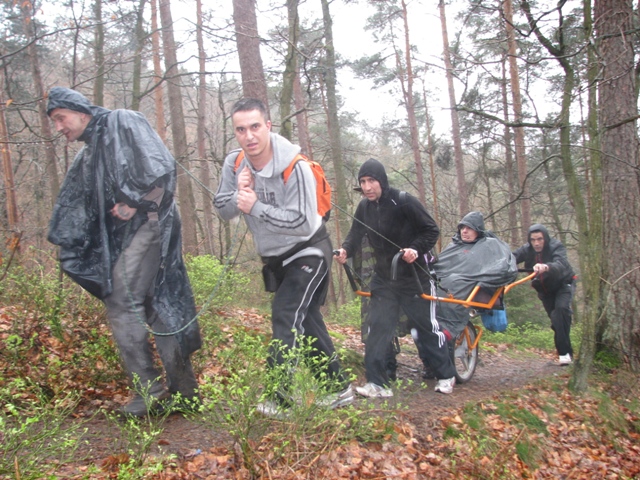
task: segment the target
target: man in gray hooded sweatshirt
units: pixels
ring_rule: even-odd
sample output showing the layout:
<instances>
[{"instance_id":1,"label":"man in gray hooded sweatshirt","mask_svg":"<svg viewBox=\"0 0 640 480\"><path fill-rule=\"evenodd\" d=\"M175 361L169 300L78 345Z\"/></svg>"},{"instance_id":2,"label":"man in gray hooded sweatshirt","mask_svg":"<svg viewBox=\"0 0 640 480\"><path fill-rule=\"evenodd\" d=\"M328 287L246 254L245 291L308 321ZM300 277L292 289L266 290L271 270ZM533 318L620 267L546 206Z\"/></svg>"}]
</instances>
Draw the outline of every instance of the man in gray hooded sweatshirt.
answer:
<instances>
[{"instance_id":1,"label":"man in gray hooded sweatshirt","mask_svg":"<svg viewBox=\"0 0 640 480\"><path fill-rule=\"evenodd\" d=\"M47 112L57 130L70 142L84 142L65 178L53 211L47 240L60 247L61 269L87 291L104 302L115 341L135 391L133 398L120 412L135 417L164 412L168 409L195 410L199 408L198 386L189 356L201 346L199 327L195 319L195 306L181 251L181 222L174 200L176 177L175 160L141 113L128 110L109 110L92 104L79 92L63 87L54 87L49 91ZM166 389L156 368L148 332L153 331L156 346L166 373Z\"/></svg>"},{"instance_id":2,"label":"man in gray hooded sweatshirt","mask_svg":"<svg viewBox=\"0 0 640 480\"><path fill-rule=\"evenodd\" d=\"M229 220L241 214L253 235L257 251L264 264L263 271L266 290L275 292L272 304L272 343L268 363L271 368L284 363L284 351L298 346L301 336L311 339L312 354L326 360L322 362L324 373L336 389L317 402L332 409L353 402L354 394L342 371L320 310L326 295L332 256L332 246L322 218L318 212L316 194L316 180L309 164L303 160L297 162L286 182L283 173L300 152L300 148L281 136L271 132L271 124L266 107L260 100L247 98L237 101L231 112L236 139L244 152L244 158L235 166L241 150L233 150L225 159L220 184L215 197L215 206L223 219ZM267 401L258 405L258 411L266 415L280 417L291 405L291 395L288 391L289 385L279 385Z\"/></svg>"}]
</instances>

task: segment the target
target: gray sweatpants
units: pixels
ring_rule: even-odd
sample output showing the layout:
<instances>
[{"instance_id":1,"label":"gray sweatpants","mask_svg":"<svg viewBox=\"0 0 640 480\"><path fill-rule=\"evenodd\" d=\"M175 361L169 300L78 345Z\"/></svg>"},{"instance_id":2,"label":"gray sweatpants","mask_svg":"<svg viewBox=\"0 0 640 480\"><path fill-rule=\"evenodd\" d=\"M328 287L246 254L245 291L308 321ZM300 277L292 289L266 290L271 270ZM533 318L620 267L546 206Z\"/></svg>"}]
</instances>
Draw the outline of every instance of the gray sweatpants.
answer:
<instances>
[{"instance_id":1,"label":"gray sweatpants","mask_svg":"<svg viewBox=\"0 0 640 480\"><path fill-rule=\"evenodd\" d=\"M153 356L148 330L144 326L145 322L154 332L163 333L169 332L164 323L150 306L160 264L161 250L159 225L157 220L150 220L139 228L128 247L120 255L114 267L112 276L113 284L113 292L104 300L114 339L118 347L124 368L132 382L138 377L133 386L136 391L150 394L159 397L166 393L161 381L161 374L154 365ZM170 393L180 392L185 398L194 396L198 387L189 356L183 355L179 343L174 335L154 335L156 347L165 370L167 387Z\"/></svg>"}]
</instances>

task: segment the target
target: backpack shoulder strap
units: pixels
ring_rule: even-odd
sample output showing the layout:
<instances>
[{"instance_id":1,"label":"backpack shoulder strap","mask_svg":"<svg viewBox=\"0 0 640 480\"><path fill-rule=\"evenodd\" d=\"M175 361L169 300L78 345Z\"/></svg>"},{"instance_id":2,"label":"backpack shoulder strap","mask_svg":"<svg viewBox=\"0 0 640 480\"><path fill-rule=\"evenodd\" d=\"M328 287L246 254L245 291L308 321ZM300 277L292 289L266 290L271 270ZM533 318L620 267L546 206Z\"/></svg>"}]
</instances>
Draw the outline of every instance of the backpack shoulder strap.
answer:
<instances>
[{"instance_id":1,"label":"backpack shoulder strap","mask_svg":"<svg viewBox=\"0 0 640 480\"><path fill-rule=\"evenodd\" d=\"M243 148L242 150L241 148L235 160L234 172L236 172L245 156Z\"/></svg>"},{"instance_id":2,"label":"backpack shoulder strap","mask_svg":"<svg viewBox=\"0 0 640 480\"><path fill-rule=\"evenodd\" d=\"M294 158L289 165L283 172L283 178L285 183L287 182L294 168L298 161L302 160L307 161L309 161L307 157L302 154L298 153Z\"/></svg>"}]
</instances>

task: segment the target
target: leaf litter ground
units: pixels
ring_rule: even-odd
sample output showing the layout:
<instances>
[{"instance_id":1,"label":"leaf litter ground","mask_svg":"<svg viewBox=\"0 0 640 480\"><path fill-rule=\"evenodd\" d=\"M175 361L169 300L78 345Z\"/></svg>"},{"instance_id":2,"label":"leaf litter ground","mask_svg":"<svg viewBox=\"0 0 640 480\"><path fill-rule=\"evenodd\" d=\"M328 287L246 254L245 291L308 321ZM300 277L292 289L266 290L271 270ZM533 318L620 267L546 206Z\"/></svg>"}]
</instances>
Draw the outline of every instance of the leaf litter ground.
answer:
<instances>
[{"instance_id":1,"label":"leaf litter ground","mask_svg":"<svg viewBox=\"0 0 640 480\"><path fill-rule=\"evenodd\" d=\"M637 396L638 378L632 377L595 387L596 395L574 395L566 389L571 368L558 367L551 352L517 351L503 344L481 344L480 361L471 382L455 386L454 394L444 395L434 392L435 379L422 379L422 368L409 336L401 339L398 374L403 384L393 399L398 405L394 437L380 443L353 442L321 452L311 466L296 468L273 466L264 470L260 478L335 478L406 479L437 478L590 478L615 479L640 478L640 420L637 416ZM248 479L252 476L242 465L241 456L227 432L215 430L199 422L197 417L186 417L176 414L168 417L161 425L162 432L152 446L151 455L162 459L173 453L174 460L167 462L163 471L144 478L175 478ZM78 462L55 467L55 478L117 478L118 466L128 460L127 455L117 454L121 431L116 424L95 412L100 408L112 409L125 402L127 395L124 382L112 382L97 388L86 388L84 400L73 415L87 430L77 454ZM622 431L617 431L603 418L601 397L596 394L599 388L614 389L625 418L620 420ZM331 324L330 329L337 332L346 348L363 353L359 329ZM226 312L228 318L239 319L247 328L264 329L269 322L253 311ZM39 341L64 358L60 342L43 330L39 332ZM12 317L5 308L0 314L0 334L7 329ZM78 388L80 372L69 373L69 387ZM206 368L215 368L215 358L210 358ZM100 473L91 473L91 465L100 466ZM526 415L536 421L527 423ZM514 415L523 422L513 422ZM513 416L505 415L505 407Z\"/></svg>"}]
</instances>

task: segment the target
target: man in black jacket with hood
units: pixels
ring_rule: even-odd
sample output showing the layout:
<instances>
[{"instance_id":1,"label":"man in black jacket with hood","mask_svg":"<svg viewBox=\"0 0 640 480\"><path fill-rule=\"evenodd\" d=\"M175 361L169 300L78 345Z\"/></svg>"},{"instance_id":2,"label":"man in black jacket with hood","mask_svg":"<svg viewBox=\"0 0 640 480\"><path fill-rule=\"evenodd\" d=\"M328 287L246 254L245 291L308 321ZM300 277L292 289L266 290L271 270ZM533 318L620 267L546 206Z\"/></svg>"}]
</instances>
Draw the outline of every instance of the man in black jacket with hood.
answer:
<instances>
[{"instance_id":1,"label":"man in black jacket with hood","mask_svg":"<svg viewBox=\"0 0 640 480\"><path fill-rule=\"evenodd\" d=\"M370 244L373 249L375 262L374 274L370 284L371 296L368 317L369 330L365 348L365 364L367 383L355 389L359 394L368 397L389 397L393 395L387 370L389 348L395 334L401 307L406 314L412 327L412 336L419 346L420 352L426 356L438 380L435 391L447 394L452 393L455 382L455 371L448 344L451 339L449 332L441 329L435 315L435 306L419 297L420 291L413 272L414 267L422 284L435 288L428 275L425 257L436 243L439 236L439 228L417 199L390 186L383 164L374 159L369 159L361 167L358 174L358 181L364 197L358 205L350 231L335 258L341 265L358 250L364 235L368 235ZM398 264L396 280L392 279L392 259L401 250L403 261Z\"/></svg>"},{"instance_id":2,"label":"man in black jacket with hood","mask_svg":"<svg viewBox=\"0 0 640 480\"><path fill-rule=\"evenodd\" d=\"M568 365L572 363L573 351L570 338L570 329L572 321L572 314L571 303L575 288L574 271L568 260L566 249L559 240L550 238L547 228L540 224L534 224L528 230L528 243L519 248L513 253L517 263L524 262L525 269L532 270L538 274L532 281L532 285L536 290L551 321L551 326L554 331L554 339L560 365Z\"/></svg>"},{"instance_id":3,"label":"man in black jacket with hood","mask_svg":"<svg viewBox=\"0 0 640 480\"><path fill-rule=\"evenodd\" d=\"M201 340L192 292L181 253L181 222L174 200L176 181L175 160L142 114L128 110L109 110L92 104L79 92L63 87L54 87L49 91L47 112L57 130L70 142L84 142L65 178L50 220L48 241L60 247L61 269L87 291L104 302L115 342L135 391L133 399L120 410L124 415L139 417L172 409L199 409L198 385L190 360L190 354L200 348ZM156 346L166 373L166 389L155 365L148 332L153 331Z\"/></svg>"}]
</instances>

